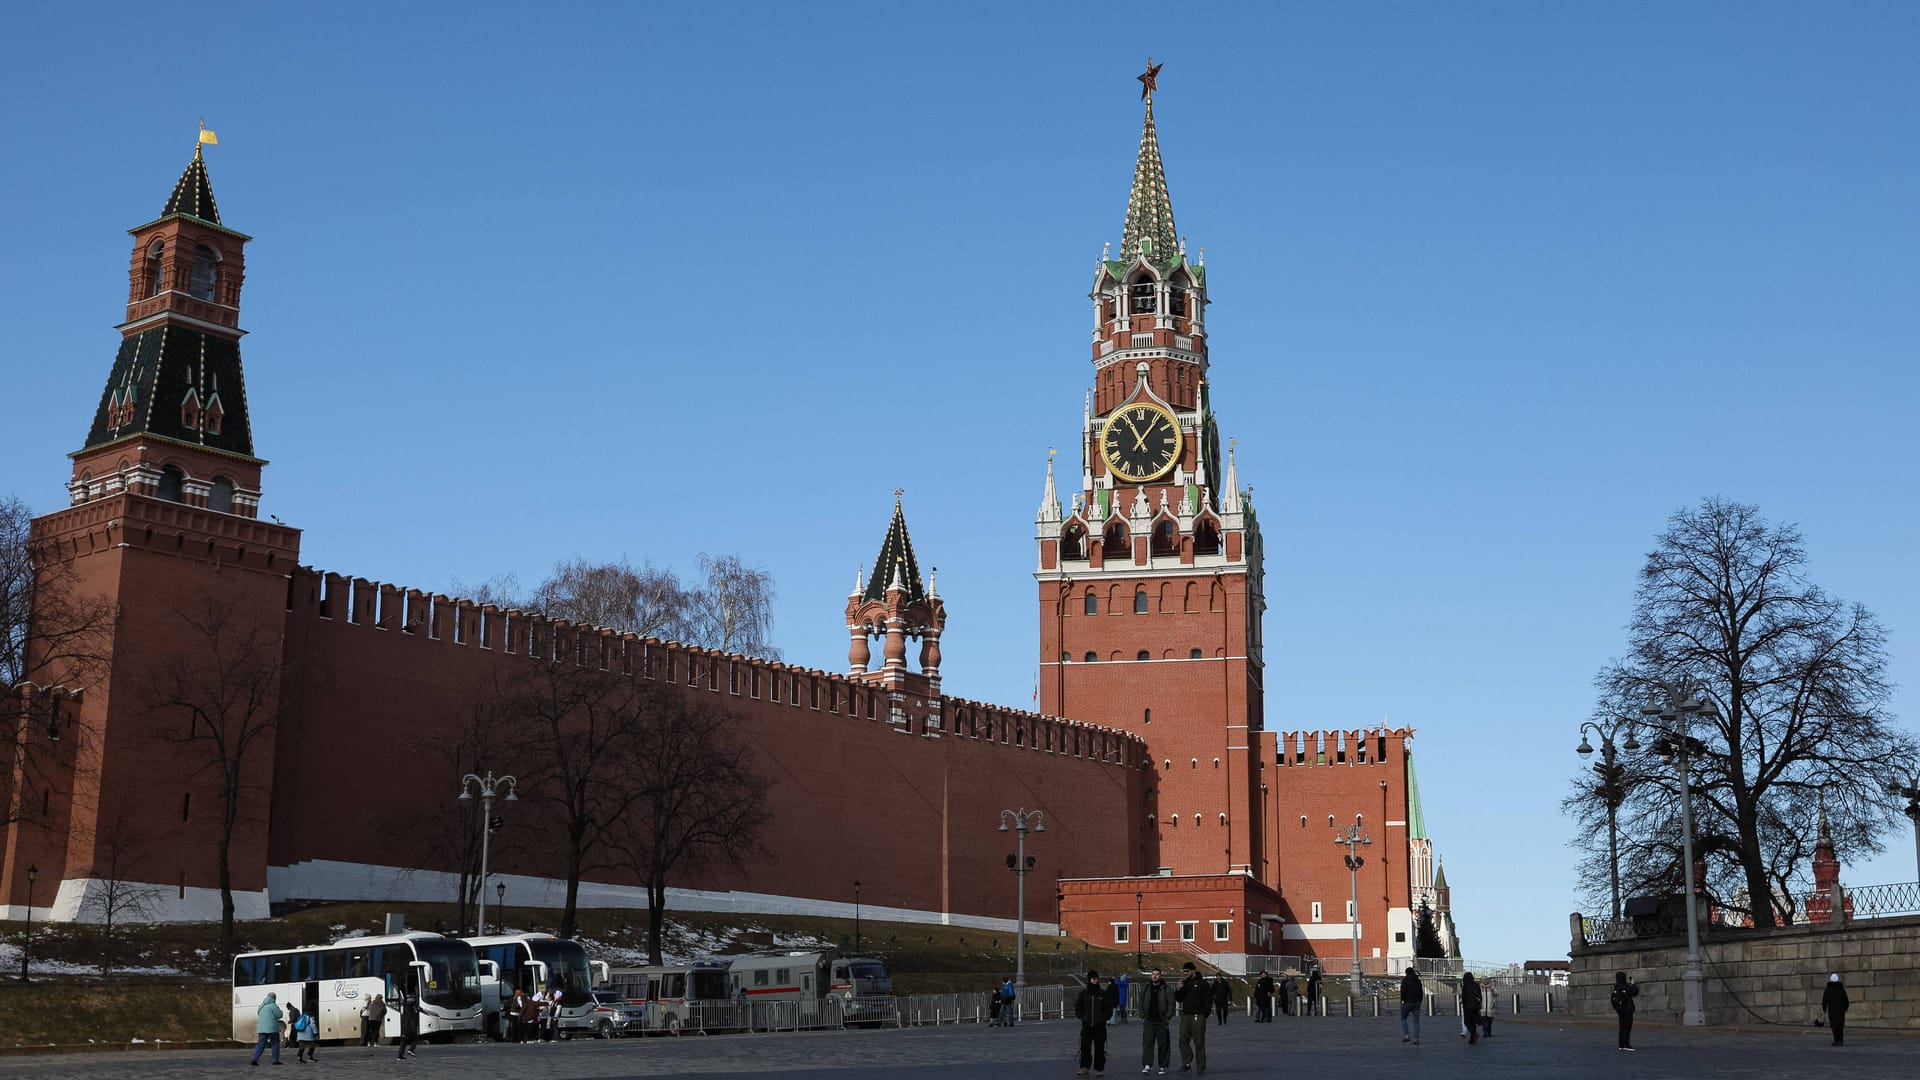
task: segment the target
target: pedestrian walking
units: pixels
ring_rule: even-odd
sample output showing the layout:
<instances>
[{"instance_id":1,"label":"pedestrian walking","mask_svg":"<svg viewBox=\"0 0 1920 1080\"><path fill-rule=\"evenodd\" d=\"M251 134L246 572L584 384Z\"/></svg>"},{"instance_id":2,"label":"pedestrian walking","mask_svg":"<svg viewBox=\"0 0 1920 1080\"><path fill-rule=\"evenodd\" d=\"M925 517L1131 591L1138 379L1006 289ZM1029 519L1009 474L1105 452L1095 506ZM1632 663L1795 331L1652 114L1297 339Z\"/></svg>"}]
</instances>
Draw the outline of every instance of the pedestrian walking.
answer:
<instances>
[{"instance_id":1,"label":"pedestrian walking","mask_svg":"<svg viewBox=\"0 0 1920 1080\"><path fill-rule=\"evenodd\" d=\"M1400 1017L1403 1043L1411 1042L1417 1045L1420 1040L1421 1006L1426 992L1416 969L1410 966L1406 969L1400 988Z\"/></svg>"},{"instance_id":2,"label":"pedestrian walking","mask_svg":"<svg viewBox=\"0 0 1920 1080\"><path fill-rule=\"evenodd\" d=\"M1486 1038L1492 1038L1494 1017L1497 1010L1497 993L1494 981L1489 979L1480 984L1483 997L1483 1005L1480 1014L1482 1036Z\"/></svg>"},{"instance_id":3,"label":"pedestrian walking","mask_svg":"<svg viewBox=\"0 0 1920 1080\"><path fill-rule=\"evenodd\" d=\"M1224 1025L1231 1005L1232 990L1227 978L1223 975L1217 974L1212 988L1213 1004L1218 1024Z\"/></svg>"},{"instance_id":4,"label":"pedestrian walking","mask_svg":"<svg viewBox=\"0 0 1920 1080\"><path fill-rule=\"evenodd\" d=\"M1321 983L1321 971L1317 965L1310 970L1306 981L1305 1002L1307 1015L1315 1015L1318 1011Z\"/></svg>"},{"instance_id":5,"label":"pedestrian walking","mask_svg":"<svg viewBox=\"0 0 1920 1080\"><path fill-rule=\"evenodd\" d=\"M1204 1074L1206 1067L1205 1049L1208 1017L1212 1002L1212 992L1191 961L1182 965L1183 979L1175 995L1179 1013L1179 1043L1182 1074L1197 1066L1198 1074Z\"/></svg>"},{"instance_id":6,"label":"pedestrian walking","mask_svg":"<svg viewBox=\"0 0 1920 1080\"><path fill-rule=\"evenodd\" d=\"M1617 1049L1632 1052L1631 1033L1638 989L1628 978L1625 971L1617 971L1614 985L1610 993L1610 1003L1618 1018L1618 1034Z\"/></svg>"},{"instance_id":7,"label":"pedestrian walking","mask_svg":"<svg viewBox=\"0 0 1920 1080\"><path fill-rule=\"evenodd\" d=\"M1142 1073L1146 1073L1157 1064L1159 1074L1165 1074L1170 1061L1171 1045L1169 1025L1175 1014L1175 1004L1171 986L1164 982L1157 967L1149 973L1148 981L1139 992L1139 1012L1142 1022Z\"/></svg>"},{"instance_id":8,"label":"pedestrian walking","mask_svg":"<svg viewBox=\"0 0 1920 1080\"><path fill-rule=\"evenodd\" d=\"M516 987L512 996L503 1007L502 1016L506 1038L510 1043L519 1044L524 1043L524 1027L522 1021L526 1005L525 991Z\"/></svg>"},{"instance_id":9,"label":"pedestrian walking","mask_svg":"<svg viewBox=\"0 0 1920 1080\"><path fill-rule=\"evenodd\" d=\"M398 1044L397 1059L404 1059L416 1056L414 1048L418 1038L420 1017L419 1008L418 987L404 988L397 1003L400 1021L400 1038Z\"/></svg>"},{"instance_id":10,"label":"pedestrian walking","mask_svg":"<svg viewBox=\"0 0 1920 1080\"><path fill-rule=\"evenodd\" d=\"M561 1017L564 1001L563 992L557 988L550 988L547 993L544 1016L544 1040L550 1043L556 1041L560 1036Z\"/></svg>"},{"instance_id":11,"label":"pedestrian walking","mask_svg":"<svg viewBox=\"0 0 1920 1080\"><path fill-rule=\"evenodd\" d=\"M517 1030L520 1041L523 1045L539 1041L539 1030L544 1007L537 994L528 994L520 992L521 1011Z\"/></svg>"},{"instance_id":12,"label":"pedestrian walking","mask_svg":"<svg viewBox=\"0 0 1920 1080\"><path fill-rule=\"evenodd\" d=\"M1295 1015L1298 1007L1299 984L1295 974L1287 973L1281 981L1281 991L1280 1002L1282 1012L1287 1015Z\"/></svg>"},{"instance_id":13,"label":"pedestrian walking","mask_svg":"<svg viewBox=\"0 0 1920 1080\"><path fill-rule=\"evenodd\" d=\"M1091 1067L1095 1076L1103 1076L1105 1067L1107 1027L1112 1017L1113 1002L1097 971L1088 970L1086 980L1075 1005L1075 1014L1081 1021L1078 1058L1079 1067L1077 1075L1087 1076Z\"/></svg>"},{"instance_id":14,"label":"pedestrian walking","mask_svg":"<svg viewBox=\"0 0 1920 1080\"><path fill-rule=\"evenodd\" d=\"M1832 1045L1839 1046L1844 1044L1845 1016L1850 1004L1849 997L1841 977L1838 973L1831 973L1823 994L1821 1006L1832 1032Z\"/></svg>"},{"instance_id":15,"label":"pedestrian walking","mask_svg":"<svg viewBox=\"0 0 1920 1080\"><path fill-rule=\"evenodd\" d=\"M257 1011L256 1042L250 1061L250 1065L257 1066L263 1051L271 1046L272 1052L271 1061L275 1066L280 1064L280 1040L281 1024L284 1014L277 1002L277 993L269 991Z\"/></svg>"},{"instance_id":16,"label":"pedestrian walking","mask_svg":"<svg viewBox=\"0 0 1920 1080\"><path fill-rule=\"evenodd\" d=\"M1270 973L1263 972L1260 979L1256 981L1254 988L1254 1000L1256 1012L1255 1022L1271 1022L1273 1015L1273 997L1276 989L1276 985Z\"/></svg>"},{"instance_id":17,"label":"pedestrian walking","mask_svg":"<svg viewBox=\"0 0 1920 1080\"><path fill-rule=\"evenodd\" d=\"M1477 1045L1480 1034L1480 1014L1482 1006L1482 996L1481 989L1470 971L1463 974L1460 986L1460 997L1464 1023L1467 1029L1469 1045Z\"/></svg>"},{"instance_id":18,"label":"pedestrian walking","mask_svg":"<svg viewBox=\"0 0 1920 1080\"><path fill-rule=\"evenodd\" d=\"M318 1018L310 1011L300 1012L292 1025L293 1034L296 1044L296 1062L317 1063L317 1050Z\"/></svg>"},{"instance_id":19,"label":"pedestrian walking","mask_svg":"<svg viewBox=\"0 0 1920 1080\"><path fill-rule=\"evenodd\" d=\"M1130 981L1127 972L1122 972L1109 984L1115 991L1116 1004L1115 1021L1121 1024L1125 1024L1129 1006Z\"/></svg>"},{"instance_id":20,"label":"pedestrian walking","mask_svg":"<svg viewBox=\"0 0 1920 1080\"><path fill-rule=\"evenodd\" d=\"M999 987L999 1011L997 1026L1008 1027L1014 1026L1017 1010L1015 1005L1017 993L1012 978L1008 976Z\"/></svg>"}]
</instances>

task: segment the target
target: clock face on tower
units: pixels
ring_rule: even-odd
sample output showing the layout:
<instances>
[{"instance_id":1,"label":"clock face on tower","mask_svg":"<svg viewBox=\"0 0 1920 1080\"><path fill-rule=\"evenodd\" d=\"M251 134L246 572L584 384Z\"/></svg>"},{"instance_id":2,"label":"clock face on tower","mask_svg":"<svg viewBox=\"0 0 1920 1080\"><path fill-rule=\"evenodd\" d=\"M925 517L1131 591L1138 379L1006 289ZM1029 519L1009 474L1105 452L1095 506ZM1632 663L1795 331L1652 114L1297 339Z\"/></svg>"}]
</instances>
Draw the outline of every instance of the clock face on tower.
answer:
<instances>
[{"instance_id":1,"label":"clock face on tower","mask_svg":"<svg viewBox=\"0 0 1920 1080\"><path fill-rule=\"evenodd\" d=\"M1154 403L1137 402L1120 407L1107 421L1102 440L1102 456L1110 472L1121 480L1137 483L1152 480L1171 470L1180 457L1182 435L1176 418L1170 411Z\"/></svg>"}]
</instances>

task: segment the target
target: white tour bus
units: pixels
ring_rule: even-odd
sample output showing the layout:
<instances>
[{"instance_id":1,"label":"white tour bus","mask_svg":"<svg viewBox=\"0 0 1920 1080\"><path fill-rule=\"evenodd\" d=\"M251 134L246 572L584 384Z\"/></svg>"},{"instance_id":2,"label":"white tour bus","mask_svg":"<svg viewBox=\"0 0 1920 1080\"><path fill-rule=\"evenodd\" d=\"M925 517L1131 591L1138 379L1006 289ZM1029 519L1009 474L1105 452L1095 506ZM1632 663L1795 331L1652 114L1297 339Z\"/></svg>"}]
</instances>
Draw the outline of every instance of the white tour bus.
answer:
<instances>
[{"instance_id":1,"label":"white tour bus","mask_svg":"<svg viewBox=\"0 0 1920 1080\"><path fill-rule=\"evenodd\" d=\"M502 1037L505 1027L499 1023L500 1002L510 999L515 989L559 991L562 1005L559 1029L562 1034L590 1031L595 1003L591 992L596 972L605 977L605 964L590 963L581 944L544 933L478 936L465 939L483 968L491 965L490 977L481 981L484 997L484 1028L495 1038Z\"/></svg>"},{"instance_id":2,"label":"white tour bus","mask_svg":"<svg viewBox=\"0 0 1920 1080\"><path fill-rule=\"evenodd\" d=\"M459 939L426 932L411 933L343 939L330 945L247 953L234 958L232 973L232 1035L235 1041L251 1044L255 1039L258 1010L267 993L274 992L283 1009L290 1002L319 1021L318 1039L357 1041L360 1037L360 1009L376 993L389 1003L381 1035L395 1037L400 1033L399 1005L406 995L419 995L419 1036L425 1040L482 1029L482 981L473 948Z\"/></svg>"}]
</instances>

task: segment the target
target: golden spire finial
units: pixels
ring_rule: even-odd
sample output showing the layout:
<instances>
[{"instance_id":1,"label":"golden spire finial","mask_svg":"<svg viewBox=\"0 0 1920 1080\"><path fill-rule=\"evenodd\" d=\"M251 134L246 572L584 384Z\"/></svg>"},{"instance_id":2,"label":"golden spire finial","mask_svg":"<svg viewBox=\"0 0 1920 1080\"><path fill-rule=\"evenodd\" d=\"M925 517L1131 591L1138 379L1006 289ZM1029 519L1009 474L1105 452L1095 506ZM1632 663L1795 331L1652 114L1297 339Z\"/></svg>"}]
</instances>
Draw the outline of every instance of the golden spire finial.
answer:
<instances>
[{"instance_id":1,"label":"golden spire finial","mask_svg":"<svg viewBox=\"0 0 1920 1080\"><path fill-rule=\"evenodd\" d=\"M218 145L218 140L216 133L205 126L204 117L200 117L198 125L199 129L196 143L195 156L196 161L202 158L201 145Z\"/></svg>"}]
</instances>

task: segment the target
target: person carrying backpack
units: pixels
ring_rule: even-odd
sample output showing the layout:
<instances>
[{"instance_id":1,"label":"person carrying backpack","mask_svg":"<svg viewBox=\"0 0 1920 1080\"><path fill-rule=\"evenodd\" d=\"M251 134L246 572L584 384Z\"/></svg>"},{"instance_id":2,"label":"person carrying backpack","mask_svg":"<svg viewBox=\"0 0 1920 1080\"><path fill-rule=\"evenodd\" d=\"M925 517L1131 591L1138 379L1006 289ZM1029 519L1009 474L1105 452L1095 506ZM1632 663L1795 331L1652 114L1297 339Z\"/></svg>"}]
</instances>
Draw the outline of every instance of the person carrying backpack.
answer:
<instances>
[{"instance_id":1,"label":"person carrying backpack","mask_svg":"<svg viewBox=\"0 0 1920 1080\"><path fill-rule=\"evenodd\" d=\"M296 1042L296 1062L304 1061L317 1063L317 1018L310 1011L298 1012L293 1024L293 1036Z\"/></svg>"},{"instance_id":2,"label":"person carrying backpack","mask_svg":"<svg viewBox=\"0 0 1920 1080\"><path fill-rule=\"evenodd\" d=\"M1638 988L1628 980L1626 972L1618 971L1608 1000L1618 1017L1618 1038L1617 1049L1632 1052L1631 1032Z\"/></svg>"}]
</instances>

